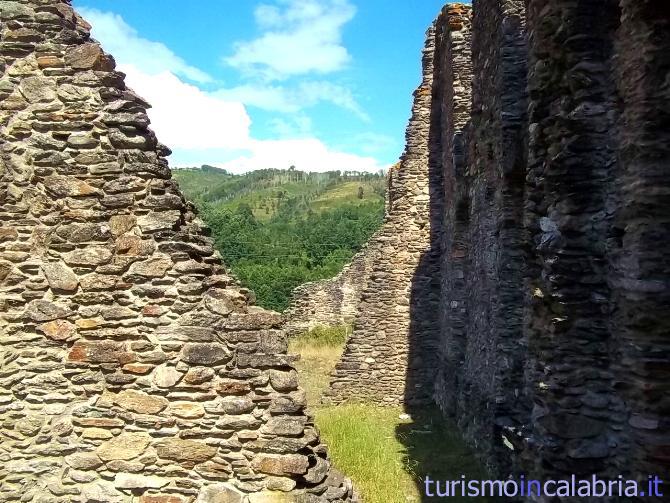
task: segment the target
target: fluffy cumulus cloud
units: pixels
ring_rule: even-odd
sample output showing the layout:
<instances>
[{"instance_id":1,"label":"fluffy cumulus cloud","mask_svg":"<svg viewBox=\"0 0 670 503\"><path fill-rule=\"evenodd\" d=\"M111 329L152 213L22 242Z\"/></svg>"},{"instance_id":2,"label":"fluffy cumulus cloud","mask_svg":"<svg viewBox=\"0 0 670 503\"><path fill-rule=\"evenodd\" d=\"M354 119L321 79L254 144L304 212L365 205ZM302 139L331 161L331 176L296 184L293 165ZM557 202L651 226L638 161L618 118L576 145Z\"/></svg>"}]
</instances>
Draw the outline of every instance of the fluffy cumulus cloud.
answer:
<instances>
[{"instance_id":1,"label":"fluffy cumulus cloud","mask_svg":"<svg viewBox=\"0 0 670 503\"><path fill-rule=\"evenodd\" d=\"M262 34L256 39L236 43L234 54L226 59L227 63L248 73L259 73L267 79L281 79L296 75L302 75L313 72L328 73L342 69L352 59L342 41L342 28L356 15L356 8L347 0L278 0L273 4L262 4L255 9L255 18Z\"/></svg>"},{"instance_id":2,"label":"fluffy cumulus cloud","mask_svg":"<svg viewBox=\"0 0 670 503\"><path fill-rule=\"evenodd\" d=\"M357 102L351 90L337 84L325 81L304 81L293 86L248 84L216 91L215 95L224 98L243 102L247 105L270 111L285 113L295 113L322 103L331 103L351 112L366 123L370 120L368 115Z\"/></svg>"},{"instance_id":3,"label":"fluffy cumulus cloud","mask_svg":"<svg viewBox=\"0 0 670 503\"><path fill-rule=\"evenodd\" d=\"M168 71L195 82L206 83L213 80L208 74L188 64L162 43L148 40L143 38L117 14L84 7L77 10L93 25L93 34L98 40L102 41L107 52L111 53L120 62L131 62L146 73L153 74Z\"/></svg>"},{"instance_id":4,"label":"fluffy cumulus cloud","mask_svg":"<svg viewBox=\"0 0 670 503\"><path fill-rule=\"evenodd\" d=\"M122 64L118 68L126 74L128 84L152 105L149 114L153 127L159 135L162 142L174 149L206 149L215 146L222 148L243 148L248 146L250 140L249 135L251 120L243 104L238 102L224 100L203 91L196 86L185 83L168 70L152 75L139 70L137 66Z\"/></svg>"},{"instance_id":5,"label":"fluffy cumulus cloud","mask_svg":"<svg viewBox=\"0 0 670 503\"><path fill-rule=\"evenodd\" d=\"M159 139L175 151L170 162L175 167L210 164L238 173L265 168L287 168L292 165L307 171L347 170L376 171L383 168L373 157L353 155L331 148L316 138L310 138L311 119L300 110L325 100L333 101L363 118L367 117L348 90L331 83L317 80L300 83L296 89L280 86L243 86L233 89L204 90L197 84L214 84L213 79L205 72L188 64L163 44L144 39L118 15L91 9L79 9L93 27L92 33L116 59L120 70L127 74L126 83L153 105L148 113ZM250 135L251 119L244 104L287 113L286 117L271 120L269 126L276 134L277 140L257 140ZM300 15L290 9L303 3L308 18L324 10L319 4L308 0L280 0L281 5L294 7L285 10L262 7L256 14L265 9L267 15L262 22L263 26L272 27L285 20ZM335 0L328 4L346 6L348 2ZM309 105L300 105L300 100Z\"/></svg>"}]
</instances>

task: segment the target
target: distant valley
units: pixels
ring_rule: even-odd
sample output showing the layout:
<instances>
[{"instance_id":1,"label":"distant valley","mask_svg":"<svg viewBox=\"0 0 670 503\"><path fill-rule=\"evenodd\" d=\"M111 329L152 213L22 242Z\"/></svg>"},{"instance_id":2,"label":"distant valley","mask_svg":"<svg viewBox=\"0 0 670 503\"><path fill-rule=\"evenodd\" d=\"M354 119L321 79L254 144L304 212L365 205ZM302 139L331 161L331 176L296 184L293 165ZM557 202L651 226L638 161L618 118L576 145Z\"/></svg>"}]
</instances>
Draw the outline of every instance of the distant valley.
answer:
<instances>
[{"instance_id":1,"label":"distant valley","mask_svg":"<svg viewBox=\"0 0 670 503\"><path fill-rule=\"evenodd\" d=\"M257 303L265 308L281 311L288 305L292 289L303 283L335 276L381 225L384 208L385 176L381 173L334 172L308 173L294 169L278 170L260 170L241 175L234 175L210 166L173 170L173 174L187 198L195 204L201 217L212 230L214 240L226 263L245 286L257 294Z\"/></svg>"}]
</instances>

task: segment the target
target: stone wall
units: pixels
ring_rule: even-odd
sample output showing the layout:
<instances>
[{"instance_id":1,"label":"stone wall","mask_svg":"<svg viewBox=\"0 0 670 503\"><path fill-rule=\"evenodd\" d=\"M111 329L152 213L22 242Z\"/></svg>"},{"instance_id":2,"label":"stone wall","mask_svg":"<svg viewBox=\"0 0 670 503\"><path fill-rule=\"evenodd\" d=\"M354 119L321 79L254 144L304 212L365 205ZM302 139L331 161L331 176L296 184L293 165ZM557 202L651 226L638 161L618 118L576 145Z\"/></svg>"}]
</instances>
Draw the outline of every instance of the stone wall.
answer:
<instances>
[{"instance_id":1,"label":"stone wall","mask_svg":"<svg viewBox=\"0 0 670 503\"><path fill-rule=\"evenodd\" d=\"M373 237L371 242L355 255L339 274L333 278L325 280L306 283L296 288L292 293L291 303L283 314L285 322L284 329L289 337L294 336L320 326L332 326L351 325L355 318L363 289L366 285L372 265L376 259L375 241Z\"/></svg>"},{"instance_id":2,"label":"stone wall","mask_svg":"<svg viewBox=\"0 0 670 503\"><path fill-rule=\"evenodd\" d=\"M378 251L367 284L363 291L352 334L347 342L342 359L337 365L325 399L333 404L349 400L365 400L386 404L422 404L431 400L438 361L440 266L440 241L443 211L440 131L441 99L435 89L442 85L441 69L435 63L450 46L456 52L464 51L470 28L470 7L461 5L447 6L428 32L422 60L422 83L415 92L412 113L406 133L406 148L399 163L390 171L387 195L387 212L383 226L370 242ZM443 72L453 71L452 81L460 80L459 69L454 67Z\"/></svg>"},{"instance_id":3,"label":"stone wall","mask_svg":"<svg viewBox=\"0 0 670 503\"><path fill-rule=\"evenodd\" d=\"M423 81L416 93L403 159L390 173L386 221L372 242L381 248L363 292L354 328L326 398L337 403L351 398L411 406L432 397L454 420L494 473L560 477L570 474L670 478L670 405L667 383L670 376L670 210L667 202L670 191L670 8L656 1L474 0L472 18L468 6L447 4L429 31L423 55Z\"/></svg>"},{"instance_id":4,"label":"stone wall","mask_svg":"<svg viewBox=\"0 0 670 503\"><path fill-rule=\"evenodd\" d=\"M506 460L507 448L499 450L502 432L510 442L519 443L515 432L527 421L528 405L525 399L524 366L526 351L521 329L523 300L522 281L524 240L523 217L523 184L525 172L526 88L526 45L523 0L478 0L473 4L472 66L466 66L453 56L448 60L463 70L462 84L454 87L453 94L462 93L462 101L453 104L453 99L444 100L448 110L443 126L445 147L442 165L445 173L445 230L443 238L442 299L442 361L436 395L439 406L456 418L457 423L492 467Z\"/></svg>"},{"instance_id":5,"label":"stone wall","mask_svg":"<svg viewBox=\"0 0 670 503\"><path fill-rule=\"evenodd\" d=\"M670 306L669 210L670 106L667 78L670 67L670 11L666 3L599 0L580 6L568 1L528 3L530 115L528 161L524 219L531 238L526 325L533 365L533 396L532 435L535 467L559 472L625 474L644 477L655 472L667 480L670 473L670 430L667 383L670 372L670 321L665 314Z\"/></svg>"},{"instance_id":6,"label":"stone wall","mask_svg":"<svg viewBox=\"0 0 670 503\"><path fill-rule=\"evenodd\" d=\"M666 201L670 188L670 105L667 78L670 67L670 9L655 2L475 0L473 10L471 113L467 125L454 94L468 95L467 86L454 84L452 93L435 88L444 99L442 145L445 194L442 279L441 357L435 396L442 409L454 417L469 441L498 474L525 473L537 477L598 474L603 477L657 475L667 480L670 473L668 393L670 322L664 315L670 307L670 220ZM444 70L459 66L456 54L440 64Z\"/></svg>"},{"instance_id":7,"label":"stone wall","mask_svg":"<svg viewBox=\"0 0 670 503\"><path fill-rule=\"evenodd\" d=\"M114 71L115 62L89 35L89 26L62 0L2 1L0 7L0 347L0 501L182 502L351 501L351 484L330 468L326 450L305 410L305 396L298 385L278 315L250 305L248 293L233 281L171 177L165 157L169 152L148 128L147 103L125 86L123 74Z\"/></svg>"}]
</instances>

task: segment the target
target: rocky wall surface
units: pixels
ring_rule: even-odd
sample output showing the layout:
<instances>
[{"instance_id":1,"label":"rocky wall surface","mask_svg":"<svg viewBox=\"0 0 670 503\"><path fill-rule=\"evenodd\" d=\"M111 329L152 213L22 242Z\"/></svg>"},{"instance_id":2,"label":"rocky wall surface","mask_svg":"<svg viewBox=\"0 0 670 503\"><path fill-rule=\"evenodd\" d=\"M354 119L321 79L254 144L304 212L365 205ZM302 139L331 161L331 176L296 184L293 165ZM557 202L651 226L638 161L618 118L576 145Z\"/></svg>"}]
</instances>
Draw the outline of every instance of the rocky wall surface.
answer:
<instances>
[{"instance_id":1,"label":"rocky wall surface","mask_svg":"<svg viewBox=\"0 0 670 503\"><path fill-rule=\"evenodd\" d=\"M668 430L669 322L665 315L670 307L669 228L667 197L669 192L670 130L667 76L670 65L670 11L664 2L601 1L583 6L564 1L547 4L529 1L530 51L529 80L530 98L530 135L525 222L532 235L532 276L528 287L533 296L527 307L527 327L534 367L533 449L536 469L564 473L601 473L612 477L620 473L644 479L651 473L667 480L670 469Z\"/></svg>"},{"instance_id":2,"label":"rocky wall surface","mask_svg":"<svg viewBox=\"0 0 670 503\"><path fill-rule=\"evenodd\" d=\"M493 472L503 475L526 473L538 478L599 475L604 478L670 476L669 433L670 321L670 215L668 211L670 148L670 10L659 2L619 0L569 1L475 0L471 28L469 7L447 4L429 32L424 57L424 80L416 94L404 158L390 171L386 223L374 240L383 244L363 294L353 334L333 378L330 400L363 399L385 404L422 402L429 394L457 425Z\"/></svg>"},{"instance_id":3,"label":"rocky wall surface","mask_svg":"<svg viewBox=\"0 0 670 503\"><path fill-rule=\"evenodd\" d=\"M442 149L440 129L441 103L440 95L435 91L442 81L441 72L457 73L457 69L443 68L435 65L446 45L452 44L456 51L464 50L470 27L470 7L463 5L446 6L428 32L422 60L423 75L421 84L415 92L412 113L406 133L406 148L398 164L390 171L385 222L371 242L378 250L367 284L363 291L352 334L347 342L342 359L337 365L325 398L333 404L349 400L363 400L386 404L419 404L431 402L438 361L440 282L440 238L442 231L443 195L441 163Z\"/></svg>"},{"instance_id":4,"label":"rocky wall surface","mask_svg":"<svg viewBox=\"0 0 670 503\"><path fill-rule=\"evenodd\" d=\"M611 316L608 249L613 243L611 212L620 204L617 185L619 170L616 148L618 107L613 68L615 51L614 40L620 16L617 2L602 0L583 6L561 0L548 5L530 1L528 6L529 42L530 139L526 189L525 222L530 234L531 255L528 284L527 331L534 368L532 390L534 403L532 431L536 454L535 468L568 473L607 473L613 460L627 451L625 404L615 391L612 363L613 333L610 324Z\"/></svg>"},{"instance_id":5,"label":"rocky wall surface","mask_svg":"<svg viewBox=\"0 0 670 503\"><path fill-rule=\"evenodd\" d=\"M454 82L452 92L436 86L442 100L442 165L445 180L441 315L440 362L435 398L444 411L453 416L467 438L493 470L502 475L525 473L537 478L585 476L646 478L656 474L667 481L670 468L668 453L668 393L670 324L665 314L670 308L670 219L666 202L670 187L670 115L667 79L670 63L670 10L657 2L475 0L473 10L471 117L464 117L454 95L467 96L467 88ZM439 64L445 69L457 65L458 57L452 54Z\"/></svg>"},{"instance_id":6,"label":"rocky wall surface","mask_svg":"<svg viewBox=\"0 0 670 503\"><path fill-rule=\"evenodd\" d=\"M285 322L284 329L289 337L295 336L320 326L332 326L351 325L355 319L362 292L366 285L372 265L376 259L375 237L360 251L351 260L338 275L330 279L306 283L298 287L293 291L290 305L283 314Z\"/></svg>"},{"instance_id":7,"label":"rocky wall surface","mask_svg":"<svg viewBox=\"0 0 670 503\"><path fill-rule=\"evenodd\" d=\"M619 125L618 159L619 165L619 201L611 234L615 241L615 251L612 255L613 273L609 279L613 292L613 315L611 326L617 340L613 358L614 389L620 390L626 405L626 431L631 447L630 452L617 453L617 468L623 466L634 475L657 474L665 481L670 480L670 321L667 315L670 310L670 208L668 201L670 189L670 5L664 2L620 0L621 25L615 43L618 61L616 72L617 91L623 104Z\"/></svg>"},{"instance_id":8,"label":"rocky wall surface","mask_svg":"<svg viewBox=\"0 0 670 503\"><path fill-rule=\"evenodd\" d=\"M443 65L459 68L460 80L451 86L453 95L444 100L443 126L445 194L445 230L443 238L442 299L442 360L435 398L442 409L454 416L465 435L492 467L509 459L507 447L502 447L501 435L506 433L506 440L519 443L514 431L527 423L528 405L524 397L524 366L526 351L521 329L523 300L522 282L524 238L523 221L523 185L525 173L526 87L526 45L523 0L476 0L473 4L472 52L467 40L467 63L456 51Z\"/></svg>"},{"instance_id":9,"label":"rocky wall surface","mask_svg":"<svg viewBox=\"0 0 670 503\"><path fill-rule=\"evenodd\" d=\"M124 76L89 34L89 26L62 0L0 1L0 441L0 501L185 503L189 502L350 501L354 498L350 482L331 469L326 450L305 408L305 395L299 388L278 315L250 305L248 292L240 288L230 275L171 177L165 156L169 153L148 127L147 103L124 84Z\"/></svg>"}]
</instances>

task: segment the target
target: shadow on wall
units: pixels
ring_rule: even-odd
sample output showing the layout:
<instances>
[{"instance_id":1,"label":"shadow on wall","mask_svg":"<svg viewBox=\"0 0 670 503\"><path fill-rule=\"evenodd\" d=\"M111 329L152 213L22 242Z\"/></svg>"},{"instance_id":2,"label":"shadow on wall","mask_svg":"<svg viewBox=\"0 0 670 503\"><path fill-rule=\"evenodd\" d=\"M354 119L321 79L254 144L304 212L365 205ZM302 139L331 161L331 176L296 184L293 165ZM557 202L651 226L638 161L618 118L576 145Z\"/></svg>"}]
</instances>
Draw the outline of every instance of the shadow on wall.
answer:
<instances>
[{"instance_id":1,"label":"shadow on wall","mask_svg":"<svg viewBox=\"0 0 670 503\"><path fill-rule=\"evenodd\" d=\"M438 485L426 486L426 476L435 481L460 480L463 474L468 478L481 478L485 473L476 463L466 448L455 424L445 418L434 403L434 385L440 365L440 325L442 238L444 207L444 180L442 166L443 133L442 128L442 102L445 98L442 88L442 61L443 55L440 40L442 28L438 19L436 30L436 43L434 59L430 128L428 134L428 221L422 224L429 226L429 245L421 255L411 282L408 358L405 385L404 401L406 410L413 419L412 423L398 425L396 432L397 438L407 449L407 468L415 480L423 501L433 501L438 495ZM451 501L465 501L473 499L454 497ZM439 430L439 442L435 441L435 430ZM447 487L443 482L440 489L444 491Z\"/></svg>"}]
</instances>

